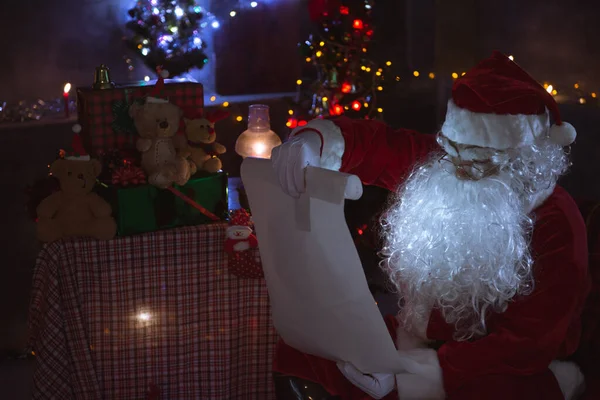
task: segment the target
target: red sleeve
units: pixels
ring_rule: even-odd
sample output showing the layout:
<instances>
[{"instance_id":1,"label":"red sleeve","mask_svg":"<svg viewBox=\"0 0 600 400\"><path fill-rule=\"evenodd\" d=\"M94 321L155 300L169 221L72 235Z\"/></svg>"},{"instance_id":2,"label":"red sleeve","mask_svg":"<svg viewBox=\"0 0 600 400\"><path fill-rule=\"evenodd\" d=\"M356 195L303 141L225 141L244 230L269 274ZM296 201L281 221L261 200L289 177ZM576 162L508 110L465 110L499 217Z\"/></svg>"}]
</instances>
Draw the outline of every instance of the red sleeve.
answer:
<instances>
[{"instance_id":1,"label":"red sleeve","mask_svg":"<svg viewBox=\"0 0 600 400\"><path fill-rule=\"evenodd\" d=\"M491 318L489 322L489 336L470 342L448 341L439 349L438 355L443 374L446 393L450 395L466 383L484 375L530 375L545 371L552 360L568 355L563 353L572 331L580 330L580 312L588 292L587 259L587 249L585 227L581 218L572 217L558 210L538 218L533 236L532 247L535 259L535 284L533 293L510 304L506 311ZM573 353L578 343L571 343L568 353Z\"/></svg>"},{"instance_id":2,"label":"red sleeve","mask_svg":"<svg viewBox=\"0 0 600 400\"><path fill-rule=\"evenodd\" d=\"M253 234L251 234L248 239L249 239L249 242L250 248L254 248L258 247L258 242L256 236Z\"/></svg>"},{"instance_id":3,"label":"red sleeve","mask_svg":"<svg viewBox=\"0 0 600 400\"><path fill-rule=\"evenodd\" d=\"M342 165L340 171L356 175L367 185L376 185L394 192L403 179L407 177L415 163L423 159L433 150L438 147L434 135L420 134L418 132L404 129L395 130L381 122L372 120L356 120L345 117L339 117L331 120L341 129L345 144L345 149L342 159Z\"/></svg>"}]
</instances>

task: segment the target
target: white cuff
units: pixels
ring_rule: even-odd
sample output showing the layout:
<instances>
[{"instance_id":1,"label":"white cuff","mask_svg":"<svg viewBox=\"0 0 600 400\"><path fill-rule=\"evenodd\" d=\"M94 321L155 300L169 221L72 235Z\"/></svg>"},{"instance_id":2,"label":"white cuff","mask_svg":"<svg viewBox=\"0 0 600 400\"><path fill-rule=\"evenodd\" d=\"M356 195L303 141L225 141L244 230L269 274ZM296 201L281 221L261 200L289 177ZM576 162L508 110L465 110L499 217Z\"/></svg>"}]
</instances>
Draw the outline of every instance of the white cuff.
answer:
<instances>
[{"instance_id":1,"label":"white cuff","mask_svg":"<svg viewBox=\"0 0 600 400\"><path fill-rule=\"evenodd\" d=\"M442 371L438 361L437 352L432 349L416 349L408 351L399 351L400 355L405 358L407 366L408 373L396 374L396 380L398 395L400 400L441 400L445 399L445 395Z\"/></svg>"},{"instance_id":2,"label":"white cuff","mask_svg":"<svg viewBox=\"0 0 600 400\"><path fill-rule=\"evenodd\" d=\"M292 132L291 136L294 136L298 131L310 128L316 130L322 135L323 143L323 149L320 162L322 168L338 171L340 170L342 162L342 157L345 150L345 141L340 128L333 122L329 120L319 119L315 119L310 121L309 121L307 125L297 128Z\"/></svg>"}]
</instances>

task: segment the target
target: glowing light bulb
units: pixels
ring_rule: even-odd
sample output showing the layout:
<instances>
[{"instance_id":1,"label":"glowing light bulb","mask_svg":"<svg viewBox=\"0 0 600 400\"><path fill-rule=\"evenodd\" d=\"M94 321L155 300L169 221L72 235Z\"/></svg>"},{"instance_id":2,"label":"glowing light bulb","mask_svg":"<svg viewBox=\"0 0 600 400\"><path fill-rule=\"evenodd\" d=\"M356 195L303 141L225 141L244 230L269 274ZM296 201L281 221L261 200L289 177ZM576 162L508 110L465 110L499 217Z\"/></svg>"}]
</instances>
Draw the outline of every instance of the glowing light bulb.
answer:
<instances>
[{"instance_id":1,"label":"glowing light bulb","mask_svg":"<svg viewBox=\"0 0 600 400\"><path fill-rule=\"evenodd\" d=\"M216 29L220 27L220 25L218 21L213 21L211 25L214 29Z\"/></svg>"},{"instance_id":2,"label":"glowing light bulb","mask_svg":"<svg viewBox=\"0 0 600 400\"><path fill-rule=\"evenodd\" d=\"M72 85L70 83L66 83L64 86L63 91L66 95L67 94L70 92Z\"/></svg>"},{"instance_id":3,"label":"glowing light bulb","mask_svg":"<svg viewBox=\"0 0 600 400\"><path fill-rule=\"evenodd\" d=\"M554 90L553 89L551 93L554 97L555 96L558 94L556 89L555 89Z\"/></svg>"},{"instance_id":4,"label":"glowing light bulb","mask_svg":"<svg viewBox=\"0 0 600 400\"><path fill-rule=\"evenodd\" d=\"M574 86L575 89L579 89L579 84L577 83L575 83Z\"/></svg>"},{"instance_id":5,"label":"glowing light bulb","mask_svg":"<svg viewBox=\"0 0 600 400\"><path fill-rule=\"evenodd\" d=\"M392 62L391 61L387 61L386 64L386 66L391 66L392 64Z\"/></svg>"},{"instance_id":6,"label":"glowing light bulb","mask_svg":"<svg viewBox=\"0 0 600 400\"><path fill-rule=\"evenodd\" d=\"M231 11L229 15L231 16L229 17L235 17L236 15L236 11Z\"/></svg>"},{"instance_id":7,"label":"glowing light bulb","mask_svg":"<svg viewBox=\"0 0 600 400\"><path fill-rule=\"evenodd\" d=\"M457 79L458 78L458 74L455 72L454 71L451 75L453 79Z\"/></svg>"},{"instance_id":8,"label":"glowing light bulb","mask_svg":"<svg viewBox=\"0 0 600 400\"><path fill-rule=\"evenodd\" d=\"M322 47L325 45L325 42L322 41L318 44Z\"/></svg>"},{"instance_id":9,"label":"glowing light bulb","mask_svg":"<svg viewBox=\"0 0 600 400\"><path fill-rule=\"evenodd\" d=\"M384 112L383 111L383 108L379 108L376 110L380 113Z\"/></svg>"},{"instance_id":10,"label":"glowing light bulb","mask_svg":"<svg viewBox=\"0 0 600 400\"><path fill-rule=\"evenodd\" d=\"M322 102L327 102L328 100L329 99L325 96L323 97L322 98Z\"/></svg>"},{"instance_id":11,"label":"glowing light bulb","mask_svg":"<svg viewBox=\"0 0 600 400\"><path fill-rule=\"evenodd\" d=\"M243 117L241 116L237 116L236 119L237 122L241 122L243 119Z\"/></svg>"},{"instance_id":12,"label":"glowing light bulb","mask_svg":"<svg viewBox=\"0 0 600 400\"><path fill-rule=\"evenodd\" d=\"M147 48L142 48L141 52L143 56L147 56L149 52L149 49Z\"/></svg>"},{"instance_id":13,"label":"glowing light bulb","mask_svg":"<svg viewBox=\"0 0 600 400\"><path fill-rule=\"evenodd\" d=\"M415 77L419 77L420 75L419 71L416 71L416 69L413 73L413 74Z\"/></svg>"},{"instance_id":14,"label":"glowing light bulb","mask_svg":"<svg viewBox=\"0 0 600 400\"><path fill-rule=\"evenodd\" d=\"M579 103L581 104L585 104L586 103L586 99L582 97L582 98L579 99Z\"/></svg>"},{"instance_id":15,"label":"glowing light bulb","mask_svg":"<svg viewBox=\"0 0 600 400\"><path fill-rule=\"evenodd\" d=\"M431 72L428 74L428 76L430 79L434 79L435 77L435 73Z\"/></svg>"},{"instance_id":16,"label":"glowing light bulb","mask_svg":"<svg viewBox=\"0 0 600 400\"><path fill-rule=\"evenodd\" d=\"M598 95L594 92L592 92L591 95L592 98L596 98L597 96Z\"/></svg>"},{"instance_id":17,"label":"glowing light bulb","mask_svg":"<svg viewBox=\"0 0 600 400\"><path fill-rule=\"evenodd\" d=\"M377 71L376 74L377 76L381 76L381 72L379 71Z\"/></svg>"},{"instance_id":18,"label":"glowing light bulb","mask_svg":"<svg viewBox=\"0 0 600 400\"><path fill-rule=\"evenodd\" d=\"M210 99L211 103L212 102L216 101L216 96L211 96Z\"/></svg>"},{"instance_id":19,"label":"glowing light bulb","mask_svg":"<svg viewBox=\"0 0 600 400\"><path fill-rule=\"evenodd\" d=\"M137 318L141 321L147 322L148 321L152 318L151 317L150 313L146 312L142 312L138 314Z\"/></svg>"},{"instance_id":20,"label":"glowing light bulb","mask_svg":"<svg viewBox=\"0 0 600 400\"><path fill-rule=\"evenodd\" d=\"M296 82L297 85L302 85L302 80L298 79Z\"/></svg>"},{"instance_id":21,"label":"glowing light bulb","mask_svg":"<svg viewBox=\"0 0 600 400\"><path fill-rule=\"evenodd\" d=\"M353 21L353 25L354 29L363 29L364 25L362 20L358 19L356 19Z\"/></svg>"},{"instance_id":22,"label":"glowing light bulb","mask_svg":"<svg viewBox=\"0 0 600 400\"><path fill-rule=\"evenodd\" d=\"M466 73L467 72L463 72L462 71L461 76L464 76Z\"/></svg>"},{"instance_id":23,"label":"glowing light bulb","mask_svg":"<svg viewBox=\"0 0 600 400\"><path fill-rule=\"evenodd\" d=\"M362 105L361 104L359 101L353 101L352 104L352 109L356 111L358 111L360 110Z\"/></svg>"},{"instance_id":24,"label":"glowing light bulb","mask_svg":"<svg viewBox=\"0 0 600 400\"><path fill-rule=\"evenodd\" d=\"M553 89L553 85L548 85L545 87L547 92L550 93L552 93Z\"/></svg>"},{"instance_id":25,"label":"glowing light bulb","mask_svg":"<svg viewBox=\"0 0 600 400\"><path fill-rule=\"evenodd\" d=\"M226 101L223 103L223 107L229 107L230 103Z\"/></svg>"},{"instance_id":26,"label":"glowing light bulb","mask_svg":"<svg viewBox=\"0 0 600 400\"><path fill-rule=\"evenodd\" d=\"M294 113L294 112L291 108L289 111L288 109L288 114L291 115L295 114Z\"/></svg>"},{"instance_id":27,"label":"glowing light bulb","mask_svg":"<svg viewBox=\"0 0 600 400\"><path fill-rule=\"evenodd\" d=\"M307 63L311 62L313 60L309 57L307 57L306 60Z\"/></svg>"},{"instance_id":28,"label":"glowing light bulb","mask_svg":"<svg viewBox=\"0 0 600 400\"><path fill-rule=\"evenodd\" d=\"M250 4L251 7L254 8L258 6L258 3L256 1L252 1Z\"/></svg>"},{"instance_id":29,"label":"glowing light bulb","mask_svg":"<svg viewBox=\"0 0 600 400\"><path fill-rule=\"evenodd\" d=\"M395 79L396 81L400 81L400 77L398 76L396 76Z\"/></svg>"},{"instance_id":30,"label":"glowing light bulb","mask_svg":"<svg viewBox=\"0 0 600 400\"><path fill-rule=\"evenodd\" d=\"M150 81L150 77L149 76L145 76L144 79L145 83L146 82Z\"/></svg>"},{"instance_id":31,"label":"glowing light bulb","mask_svg":"<svg viewBox=\"0 0 600 400\"><path fill-rule=\"evenodd\" d=\"M508 58L512 61L514 61L514 56L513 55L509 55Z\"/></svg>"},{"instance_id":32,"label":"glowing light bulb","mask_svg":"<svg viewBox=\"0 0 600 400\"><path fill-rule=\"evenodd\" d=\"M378 86L377 89L379 91L383 91L383 87L382 86Z\"/></svg>"},{"instance_id":33,"label":"glowing light bulb","mask_svg":"<svg viewBox=\"0 0 600 400\"><path fill-rule=\"evenodd\" d=\"M176 26L172 27L171 26L170 31L173 33L177 33L178 31L178 27L174 27Z\"/></svg>"},{"instance_id":34,"label":"glowing light bulb","mask_svg":"<svg viewBox=\"0 0 600 400\"><path fill-rule=\"evenodd\" d=\"M370 66L369 68L368 66L366 69L366 72L370 72L371 70Z\"/></svg>"},{"instance_id":35,"label":"glowing light bulb","mask_svg":"<svg viewBox=\"0 0 600 400\"><path fill-rule=\"evenodd\" d=\"M182 17L184 13L182 9L180 7L176 7L175 10L175 15L178 17Z\"/></svg>"},{"instance_id":36,"label":"glowing light bulb","mask_svg":"<svg viewBox=\"0 0 600 400\"><path fill-rule=\"evenodd\" d=\"M253 145L253 149L257 156L258 155L262 155L265 153L266 149L266 145L263 143L262 143L258 142L260 143L256 143Z\"/></svg>"}]
</instances>

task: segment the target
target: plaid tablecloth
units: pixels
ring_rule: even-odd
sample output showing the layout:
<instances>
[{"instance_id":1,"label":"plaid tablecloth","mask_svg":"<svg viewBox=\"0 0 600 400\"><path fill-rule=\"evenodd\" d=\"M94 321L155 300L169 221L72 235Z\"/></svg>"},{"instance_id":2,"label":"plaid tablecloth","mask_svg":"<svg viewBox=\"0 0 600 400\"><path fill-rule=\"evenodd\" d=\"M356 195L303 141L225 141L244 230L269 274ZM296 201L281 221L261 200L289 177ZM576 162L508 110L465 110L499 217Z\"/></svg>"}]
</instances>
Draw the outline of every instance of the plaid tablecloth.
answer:
<instances>
[{"instance_id":1,"label":"plaid tablecloth","mask_svg":"<svg viewBox=\"0 0 600 400\"><path fill-rule=\"evenodd\" d=\"M34 399L111 399L144 400L149 384L158 385L162 399L270 399L275 397L270 368L277 336L271 322L267 290L264 281L240 279L228 273L223 246L226 224L219 223L159 232L104 242L88 239L76 239L47 245L39 255L34 276L30 318L30 344L36 355L36 368L34 374Z\"/></svg>"}]
</instances>

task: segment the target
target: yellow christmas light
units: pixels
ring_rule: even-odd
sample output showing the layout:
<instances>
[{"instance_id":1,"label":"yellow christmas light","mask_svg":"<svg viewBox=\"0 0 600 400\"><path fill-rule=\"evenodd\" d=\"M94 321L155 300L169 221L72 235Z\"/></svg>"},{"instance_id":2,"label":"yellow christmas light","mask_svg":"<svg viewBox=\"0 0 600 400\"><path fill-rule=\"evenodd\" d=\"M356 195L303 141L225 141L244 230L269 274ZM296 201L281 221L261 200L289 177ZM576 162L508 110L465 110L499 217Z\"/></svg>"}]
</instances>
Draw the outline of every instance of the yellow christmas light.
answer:
<instances>
[{"instance_id":1,"label":"yellow christmas light","mask_svg":"<svg viewBox=\"0 0 600 400\"><path fill-rule=\"evenodd\" d=\"M362 105L366 108L370 107L368 106L370 105L366 102Z\"/></svg>"},{"instance_id":2,"label":"yellow christmas light","mask_svg":"<svg viewBox=\"0 0 600 400\"><path fill-rule=\"evenodd\" d=\"M323 53L319 50L320 51L318 51L315 53L316 57L321 57Z\"/></svg>"},{"instance_id":3,"label":"yellow christmas light","mask_svg":"<svg viewBox=\"0 0 600 400\"><path fill-rule=\"evenodd\" d=\"M380 71L377 71L376 74L377 76L381 76L382 75Z\"/></svg>"},{"instance_id":4,"label":"yellow christmas light","mask_svg":"<svg viewBox=\"0 0 600 400\"><path fill-rule=\"evenodd\" d=\"M328 100L328 98L326 97L322 97L322 102L327 102Z\"/></svg>"},{"instance_id":5,"label":"yellow christmas light","mask_svg":"<svg viewBox=\"0 0 600 400\"><path fill-rule=\"evenodd\" d=\"M552 90L551 94L554 96L558 95L557 94L557 90L555 89L553 90Z\"/></svg>"},{"instance_id":6,"label":"yellow christmas light","mask_svg":"<svg viewBox=\"0 0 600 400\"><path fill-rule=\"evenodd\" d=\"M428 76L430 79L434 79L435 78L435 74L432 72L431 71L428 75Z\"/></svg>"},{"instance_id":7,"label":"yellow christmas light","mask_svg":"<svg viewBox=\"0 0 600 400\"><path fill-rule=\"evenodd\" d=\"M577 83L575 83L574 86L575 89L579 89L579 84Z\"/></svg>"},{"instance_id":8,"label":"yellow christmas light","mask_svg":"<svg viewBox=\"0 0 600 400\"><path fill-rule=\"evenodd\" d=\"M230 103L227 101L226 101L223 103L223 107L229 107Z\"/></svg>"},{"instance_id":9,"label":"yellow christmas light","mask_svg":"<svg viewBox=\"0 0 600 400\"><path fill-rule=\"evenodd\" d=\"M291 108L289 111L288 109L288 114L291 115L295 114L294 113L294 112Z\"/></svg>"},{"instance_id":10,"label":"yellow christmas light","mask_svg":"<svg viewBox=\"0 0 600 400\"><path fill-rule=\"evenodd\" d=\"M383 108L379 108L376 110L380 113L384 112L383 111Z\"/></svg>"},{"instance_id":11,"label":"yellow christmas light","mask_svg":"<svg viewBox=\"0 0 600 400\"><path fill-rule=\"evenodd\" d=\"M398 76L396 76L395 79L396 81L400 81L400 77Z\"/></svg>"},{"instance_id":12,"label":"yellow christmas light","mask_svg":"<svg viewBox=\"0 0 600 400\"><path fill-rule=\"evenodd\" d=\"M596 98L597 96L598 95L594 92L592 92L591 95L592 98Z\"/></svg>"},{"instance_id":13,"label":"yellow christmas light","mask_svg":"<svg viewBox=\"0 0 600 400\"><path fill-rule=\"evenodd\" d=\"M326 44L324 43L326 42L322 41L318 44L322 47Z\"/></svg>"},{"instance_id":14,"label":"yellow christmas light","mask_svg":"<svg viewBox=\"0 0 600 400\"><path fill-rule=\"evenodd\" d=\"M382 86L378 86L377 89L379 91L383 91L383 87Z\"/></svg>"},{"instance_id":15,"label":"yellow christmas light","mask_svg":"<svg viewBox=\"0 0 600 400\"><path fill-rule=\"evenodd\" d=\"M462 71L461 76L464 76L466 73L467 72L463 72Z\"/></svg>"},{"instance_id":16,"label":"yellow christmas light","mask_svg":"<svg viewBox=\"0 0 600 400\"><path fill-rule=\"evenodd\" d=\"M580 99L579 97L579 102L580 104L584 104L586 103L586 99L582 97Z\"/></svg>"},{"instance_id":17,"label":"yellow christmas light","mask_svg":"<svg viewBox=\"0 0 600 400\"><path fill-rule=\"evenodd\" d=\"M455 72L454 71L451 75L453 79L457 79L458 78L458 74Z\"/></svg>"},{"instance_id":18,"label":"yellow christmas light","mask_svg":"<svg viewBox=\"0 0 600 400\"><path fill-rule=\"evenodd\" d=\"M306 60L307 63L311 62L312 59L309 57L307 57Z\"/></svg>"},{"instance_id":19,"label":"yellow christmas light","mask_svg":"<svg viewBox=\"0 0 600 400\"><path fill-rule=\"evenodd\" d=\"M300 79L299 78L296 82L297 85L302 85L302 80Z\"/></svg>"},{"instance_id":20,"label":"yellow christmas light","mask_svg":"<svg viewBox=\"0 0 600 400\"><path fill-rule=\"evenodd\" d=\"M366 69L366 72L370 72L371 70L370 66L369 68L368 66Z\"/></svg>"},{"instance_id":21,"label":"yellow christmas light","mask_svg":"<svg viewBox=\"0 0 600 400\"><path fill-rule=\"evenodd\" d=\"M413 73L413 74L415 77L419 77L420 74L418 70L417 72L416 69Z\"/></svg>"},{"instance_id":22,"label":"yellow christmas light","mask_svg":"<svg viewBox=\"0 0 600 400\"><path fill-rule=\"evenodd\" d=\"M365 54L367 52L367 48L362 48L362 50Z\"/></svg>"},{"instance_id":23,"label":"yellow christmas light","mask_svg":"<svg viewBox=\"0 0 600 400\"><path fill-rule=\"evenodd\" d=\"M216 101L216 96L211 96L210 99L211 103L212 102Z\"/></svg>"},{"instance_id":24,"label":"yellow christmas light","mask_svg":"<svg viewBox=\"0 0 600 400\"><path fill-rule=\"evenodd\" d=\"M237 116L236 119L237 122L241 122L243 119L243 117L241 116Z\"/></svg>"},{"instance_id":25,"label":"yellow christmas light","mask_svg":"<svg viewBox=\"0 0 600 400\"><path fill-rule=\"evenodd\" d=\"M366 66L362 65L364 66L361 66L361 70L366 70Z\"/></svg>"},{"instance_id":26,"label":"yellow christmas light","mask_svg":"<svg viewBox=\"0 0 600 400\"><path fill-rule=\"evenodd\" d=\"M386 63L386 67L387 65L388 67L392 65L392 62L391 61L387 61Z\"/></svg>"}]
</instances>

